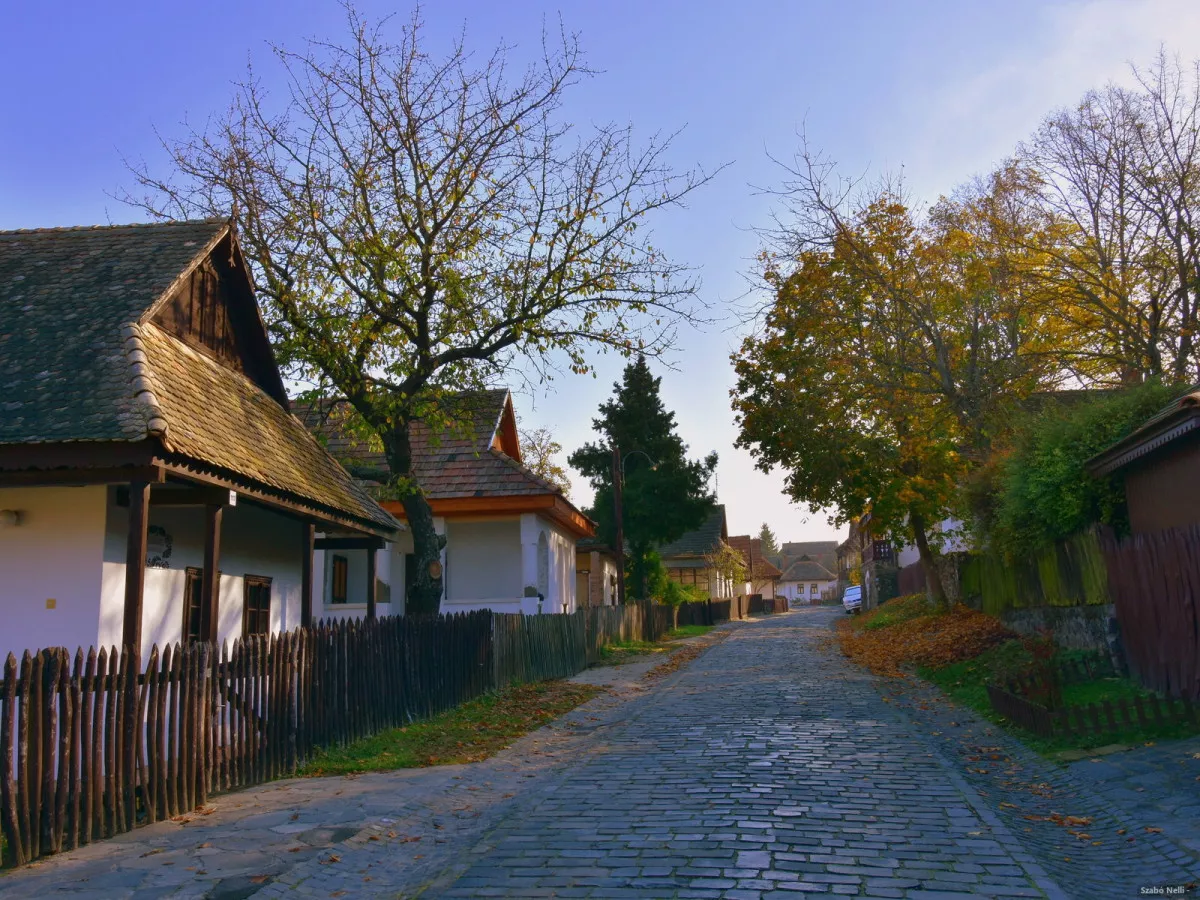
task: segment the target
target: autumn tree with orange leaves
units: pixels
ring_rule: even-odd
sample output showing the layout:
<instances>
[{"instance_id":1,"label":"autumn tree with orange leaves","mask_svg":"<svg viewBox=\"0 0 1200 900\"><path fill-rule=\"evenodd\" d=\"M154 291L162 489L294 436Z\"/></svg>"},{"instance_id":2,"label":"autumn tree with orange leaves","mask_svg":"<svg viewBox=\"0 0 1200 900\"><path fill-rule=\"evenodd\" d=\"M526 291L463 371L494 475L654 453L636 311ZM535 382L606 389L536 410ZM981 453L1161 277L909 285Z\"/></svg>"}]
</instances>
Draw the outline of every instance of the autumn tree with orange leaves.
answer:
<instances>
[{"instance_id":1,"label":"autumn tree with orange leaves","mask_svg":"<svg viewBox=\"0 0 1200 900\"><path fill-rule=\"evenodd\" d=\"M990 448L1012 403L1057 379L1057 350L1065 338L1046 317L1045 281L1034 276L1039 261L1026 248L1037 222L1023 216L1012 189L1021 173L1007 169L920 214L908 207L901 184L884 183L869 189L836 181L829 163L802 150L781 192L786 208L762 258L762 275L774 295L757 328L733 357L738 380L732 399L740 431L738 444L749 449L762 469L783 468L788 492L798 501L835 509L838 523L869 508L876 527L918 547L931 597L944 604L945 594L937 568L933 526L954 510L963 476Z\"/></svg>"}]
</instances>

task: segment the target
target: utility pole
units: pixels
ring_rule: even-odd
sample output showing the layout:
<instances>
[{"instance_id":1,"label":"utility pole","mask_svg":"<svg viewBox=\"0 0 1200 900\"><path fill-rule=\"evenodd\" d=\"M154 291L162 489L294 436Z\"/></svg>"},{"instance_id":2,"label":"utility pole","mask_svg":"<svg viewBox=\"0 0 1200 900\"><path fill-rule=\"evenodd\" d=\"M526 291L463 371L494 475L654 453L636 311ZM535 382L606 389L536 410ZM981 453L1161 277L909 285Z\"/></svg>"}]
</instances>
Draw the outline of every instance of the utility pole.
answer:
<instances>
[{"instance_id":1,"label":"utility pole","mask_svg":"<svg viewBox=\"0 0 1200 900\"><path fill-rule=\"evenodd\" d=\"M622 497L622 470L620 453L614 441L612 448L612 475L615 522L615 548L618 572L618 602L622 607L626 601L625 568L623 528Z\"/></svg>"}]
</instances>

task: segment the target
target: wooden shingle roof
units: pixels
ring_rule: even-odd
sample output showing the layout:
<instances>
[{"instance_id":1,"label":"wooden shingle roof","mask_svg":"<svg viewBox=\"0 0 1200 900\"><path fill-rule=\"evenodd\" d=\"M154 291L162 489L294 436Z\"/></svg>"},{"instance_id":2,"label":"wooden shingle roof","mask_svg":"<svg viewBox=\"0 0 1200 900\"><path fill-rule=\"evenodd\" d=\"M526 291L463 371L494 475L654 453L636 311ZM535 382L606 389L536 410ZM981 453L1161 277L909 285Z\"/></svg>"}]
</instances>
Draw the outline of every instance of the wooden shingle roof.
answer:
<instances>
[{"instance_id":1,"label":"wooden shingle roof","mask_svg":"<svg viewBox=\"0 0 1200 900\"><path fill-rule=\"evenodd\" d=\"M382 533L394 532L398 523L355 482L289 412L244 270L229 264L244 289L239 338L263 351L255 362L256 380L156 325L155 309L221 246L232 261L237 247L226 221L204 221L0 233L0 448L69 444L81 448L149 443L163 460L181 470L212 475L305 508L354 521Z\"/></svg>"},{"instance_id":2,"label":"wooden shingle roof","mask_svg":"<svg viewBox=\"0 0 1200 900\"><path fill-rule=\"evenodd\" d=\"M717 504L704 523L698 528L685 534L675 541L657 548L662 561L683 558L702 558L718 550L722 542L728 539L724 504Z\"/></svg>"},{"instance_id":3,"label":"wooden shingle roof","mask_svg":"<svg viewBox=\"0 0 1200 900\"><path fill-rule=\"evenodd\" d=\"M506 388L458 393L447 398L445 414L455 426L435 435L424 422L414 422L410 435L414 477L429 500L439 500L491 496L564 496L559 488L526 468L518 459L501 449L502 422L506 414L511 416L511 398ZM378 481L376 474L389 472L389 466L381 449L352 434L346 426L347 406L343 403L327 405L294 402L293 407L297 415L321 440L333 455L354 474L367 481ZM513 454L519 454L519 447L509 446Z\"/></svg>"},{"instance_id":4,"label":"wooden shingle roof","mask_svg":"<svg viewBox=\"0 0 1200 900\"><path fill-rule=\"evenodd\" d=\"M196 257L213 245L228 228L225 222L201 221L154 225L0 232L0 444L142 439L148 432L148 411L130 388L131 374L122 327L139 319L173 284Z\"/></svg>"},{"instance_id":5,"label":"wooden shingle roof","mask_svg":"<svg viewBox=\"0 0 1200 900\"><path fill-rule=\"evenodd\" d=\"M781 581L823 581L836 580L836 575L820 563L809 559L795 560L786 567L780 578Z\"/></svg>"}]
</instances>

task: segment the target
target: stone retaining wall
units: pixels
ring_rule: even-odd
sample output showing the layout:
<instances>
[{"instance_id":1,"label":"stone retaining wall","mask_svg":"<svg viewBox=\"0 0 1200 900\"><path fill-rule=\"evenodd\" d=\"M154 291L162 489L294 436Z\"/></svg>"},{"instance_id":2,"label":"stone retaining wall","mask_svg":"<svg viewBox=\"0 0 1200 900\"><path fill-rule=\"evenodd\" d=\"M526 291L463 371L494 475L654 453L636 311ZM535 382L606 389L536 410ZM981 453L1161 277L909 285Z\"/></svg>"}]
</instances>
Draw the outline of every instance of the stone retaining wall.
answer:
<instances>
[{"instance_id":1,"label":"stone retaining wall","mask_svg":"<svg viewBox=\"0 0 1200 900\"><path fill-rule=\"evenodd\" d=\"M1006 626L1022 634L1034 634L1048 630L1058 645L1069 649L1096 651L1108 654L1121 669L1121 653L1118 628L1113 604L1102 605L1062 607L1045 606L1036 608L1007 610L1000 617Z\"/></svg>"}]
</instances>

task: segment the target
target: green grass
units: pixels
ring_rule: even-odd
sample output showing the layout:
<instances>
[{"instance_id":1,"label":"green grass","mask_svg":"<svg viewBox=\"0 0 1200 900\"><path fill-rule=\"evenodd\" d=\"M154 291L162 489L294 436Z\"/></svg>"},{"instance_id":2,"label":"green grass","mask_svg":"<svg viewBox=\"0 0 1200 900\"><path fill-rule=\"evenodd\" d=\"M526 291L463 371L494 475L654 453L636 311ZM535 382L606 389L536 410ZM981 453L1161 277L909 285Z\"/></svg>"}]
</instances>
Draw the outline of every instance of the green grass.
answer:
<instances>
[{"instance_id":1,"label":"green grass","mask_svg":"<svg viewBox=\"0 0 1200 900\"><path fill-rule=\"evenodd\" d=\"M712 630L714 626L698 625L683 625L674 629L665 636L667 640L675 640L701 636L706 634Z\"/></svg>"},{"instance_id":2,"label":"green grass","mask_svg":"<svg viewBox=\"0 0 1200 900\"><path fill-rule=\"evenodd\" d=\"M992 707L986 691L986 684L1018 671L1030 662L1029 654L1018 639L998 645L975 658L936 669L920 668L918 674L937 685L956 702L970 708L1016 734L1029 746L1043 754L1050 754L1066 750L1086 750L1109 744L1140 744L1152 741L1188 736L1197 733L1196 728L1185 723L1159 727L1154 725L1109 733L1099 737L1059 736L1052 738L1040 737L1016 726L998 714ZM1148 697L1150 693L1129 678L1108 677L1066 685L1063 689L1064 704L1071 706Z\"/></svg>"},{"instance_id":3,"label":"green grass","mask_svg":"<svg viewBox=\"0 0 1200 900\"><path fill-rule=\"evenodd\" d=\"M885 602L868 616L858 616L853 623L853 627L869 630L883 629L933 613L934 609L923 596L918 594L894 598Z\"/></svg>"},{"instance_id":4,"label":"green grass","mask_svg":"<svg viewBox=\"0 0 1200 900\"><path fill-rule=\"evenodd\" d=\"M661 653L666 649L661 643L657 643L637 640L629 640L610 643L602 647L600 653L602 664L618 664L649 653Z\"/></svg>"},{"instance_id":5,"label":"green grass","mask_svg":"<svg viewBox=\"0 0 1200 900\"><path fill-rule=\"evenodd\" d=\"M346 747L320 751L298 774L302 776L342 775L478 761L490 757L523 735L574 709L600 692L599 687L562 681L549 681L515 686L473 700L424 722L388 731L353 743Z\"/></svg>"},{"instance_id":6,"label":"green grass","mask_svg":"<svg viewBox=\"0 0 1200 900\"><path fill-rule=\"evenodd\" d=\"M684 625L676 628L664 635L661 641L655 642L636 640L618 641L602 647L600 652L602 664L611 665L626 662L647 654L662 653L670 649L670 642L704 635L711 631L714 626L694 625Z\"/></svg>"}]
</instances>

